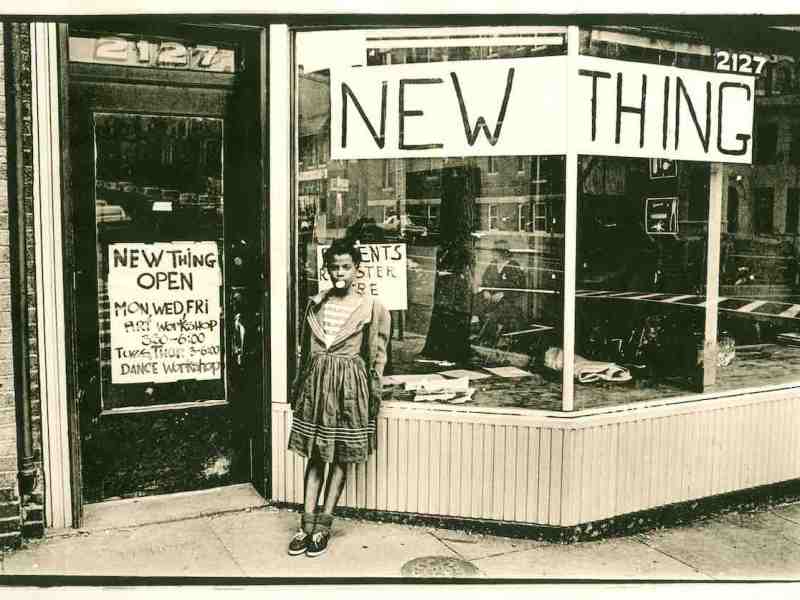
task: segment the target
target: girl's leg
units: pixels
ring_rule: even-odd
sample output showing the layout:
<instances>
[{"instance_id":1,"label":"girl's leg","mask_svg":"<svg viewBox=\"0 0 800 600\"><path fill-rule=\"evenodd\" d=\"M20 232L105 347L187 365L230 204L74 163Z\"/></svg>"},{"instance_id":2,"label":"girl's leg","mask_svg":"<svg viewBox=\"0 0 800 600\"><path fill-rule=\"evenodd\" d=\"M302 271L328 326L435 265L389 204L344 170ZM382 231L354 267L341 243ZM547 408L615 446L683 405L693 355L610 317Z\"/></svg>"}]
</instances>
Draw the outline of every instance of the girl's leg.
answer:
<instances>
[{"instance_id":1,"label":"girl's leg","mask_svg":"<svg viewBox=\"0 0 800 600\"><path fill-rule=\"evenodd\" d=\"M289 555L294 556L304 553L308 548L316 523L315 510L318 502L324 476L325 465L315 450L308 460L305 473L304 498L304 512L300 520L300 531L294 535L289 544L288 551Z\"/></svg>"},{"instance_id":2,"label":"girl's leg","mask_svg":"<svg viewBox=\"0 0 800 600\"><path fill-rule=\"evenodd\" d=\"M312 557L317 556L325 552L330 538L333 519L333 512L343 490L346 477L345 465L335 461L329 467L322 513L316 515L314 533L306 551L307 555Z\"/></svg>"},{"instance_id":3,"label":"girl's leg","mask_svg":"<svg viewBox=\"0 0 800 600\"><path fill-rule=\"evenodd\" d=\"M346 465L335 461L330 465L326 486L324 503L323 508L323 514L328 515L332 515L343 490L346 478Z\"/></svg>"},{"instance_id":4,"label":"girl's leg","mask_svg":"<svg viewBox=\"0 0 800 600\"><path fill-rule=\"evenodd\" d=\"M317 451L314 451L308 461L305 474L304 505L304 512L307 514L314 514L318 503L324 477L325 465Z\"/></svg>"},{"instance_id":5,"label":"girl's leg","mask_svg":"<svg viewBox=\"0 0 800 600\"><path fill-rule=\"evenodd\" d=\"M330 538L333 519L333 511L343 490L346 476L345 466L338 462L333 462L329 467L322 513L316 515L314 522L314 532L306 549L306 555L312 557L317 556L325 552Z\"/></svg>"}]
</instances>

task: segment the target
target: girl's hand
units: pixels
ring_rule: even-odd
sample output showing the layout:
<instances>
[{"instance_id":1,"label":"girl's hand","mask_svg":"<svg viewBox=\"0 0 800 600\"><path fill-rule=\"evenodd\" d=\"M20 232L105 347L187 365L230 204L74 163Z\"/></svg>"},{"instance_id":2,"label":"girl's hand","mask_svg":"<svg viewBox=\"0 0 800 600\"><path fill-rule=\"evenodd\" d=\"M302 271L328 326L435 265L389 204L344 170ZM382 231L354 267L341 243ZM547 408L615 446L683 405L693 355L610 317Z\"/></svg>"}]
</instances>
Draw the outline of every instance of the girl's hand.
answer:
<instances>
[{"instance_id":1,"label":"girl's hand","mask_svg":"<svg viewBox=\"0 0 800 600\"><path fill-rule=\"evenodd\" d=\"M293 412L298 404L298 397L301 392L301 386L302 384L299 376L291 385L288 397L288 403Z\"/></svg>"},{"instance_id":2,"label":"girl's hand","mask_svg":"<svg viewBox=\"0 0 800 600\"><path fill-rule=\"evenodd\" d=\"M369 412L369 417L373 418L377 417L382 399L382 383L379 376L371 377L369 383L370 389Z\"/></svg>"}]
</instances>

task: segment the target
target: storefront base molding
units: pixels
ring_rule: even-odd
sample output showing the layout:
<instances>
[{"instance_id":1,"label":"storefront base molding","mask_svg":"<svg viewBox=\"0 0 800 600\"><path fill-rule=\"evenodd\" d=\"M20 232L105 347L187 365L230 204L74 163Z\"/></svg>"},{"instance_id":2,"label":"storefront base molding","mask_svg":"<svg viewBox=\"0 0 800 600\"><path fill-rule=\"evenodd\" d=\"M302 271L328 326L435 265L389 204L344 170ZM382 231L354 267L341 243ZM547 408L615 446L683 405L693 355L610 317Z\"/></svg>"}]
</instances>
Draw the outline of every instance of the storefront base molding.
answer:
<instances>
[{"instance_id":1,"label":"storefront base molding","mask_svg":"<svg viewBox=\"0 0 800 600\"><path fill-rule=\"evenodd\" d=\"M678 503L569 527L559 527L520 523L380 511L343 507L336 510L336 516L387 523L455 530L476 534L481 534L558 543L571 543L625 536L660 529L687 525L732 512L757 512L778 505L800 501L800 479L788 481L696 500ZM270 506L291 509L301 513L302 504L271 501Z\"/></svg>"}]
</instances>

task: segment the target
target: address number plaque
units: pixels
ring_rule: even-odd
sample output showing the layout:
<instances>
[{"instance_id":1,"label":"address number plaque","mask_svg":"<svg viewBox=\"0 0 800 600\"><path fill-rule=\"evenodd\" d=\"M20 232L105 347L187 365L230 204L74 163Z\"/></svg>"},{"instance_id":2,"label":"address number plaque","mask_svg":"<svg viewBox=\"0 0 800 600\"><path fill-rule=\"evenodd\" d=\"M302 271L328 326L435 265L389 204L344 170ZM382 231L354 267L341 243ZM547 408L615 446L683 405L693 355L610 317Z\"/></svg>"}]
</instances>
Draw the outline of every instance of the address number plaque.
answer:
<instances>
[{"instance_id":1,"label":"address number plaque","mask_svg":"<svg viewBox=\"0 0 800 600\"><path fill-rule=\"evenodd\" d=\"M236 51L232 48L223 48L215 45L190 43L171 40L166 41L117 36L94 37L80 36L69 36L69 60L74 62L169 69L230 73L237 72Z\"/></svg>"}]
</instances>

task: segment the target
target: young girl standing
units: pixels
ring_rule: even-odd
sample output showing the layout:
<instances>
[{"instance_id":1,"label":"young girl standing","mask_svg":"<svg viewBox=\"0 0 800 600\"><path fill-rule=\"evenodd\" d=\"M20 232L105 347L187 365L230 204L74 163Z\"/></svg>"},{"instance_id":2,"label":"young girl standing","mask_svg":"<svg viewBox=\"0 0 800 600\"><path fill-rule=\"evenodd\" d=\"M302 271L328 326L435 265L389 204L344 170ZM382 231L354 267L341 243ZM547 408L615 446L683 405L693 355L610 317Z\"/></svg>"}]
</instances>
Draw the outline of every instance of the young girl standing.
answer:
<instances>
[{"instance_id":1,"label":"young girl standing","mask_svg":"<svg viewBox=\"0 0 800 600\"><path fill-rule=\"evenodd\" d=\"M381 398L381 377L386 363L390 326L390 314L376 298L358 292L353 285L361 259L360 251L349 241L339 238L324 252L324 263L333 284L332 288L311 298L303 320L300 364L291 397L293 419L288 448L308 458L305 474L304 509L299 530L289 543L289 555L317 556L327 549L335 508L345 484L347 463L364 463L376 447L376 420ZM316 513L327 463L328 469L322 512Z\"/></svg>"}]
</instances>

